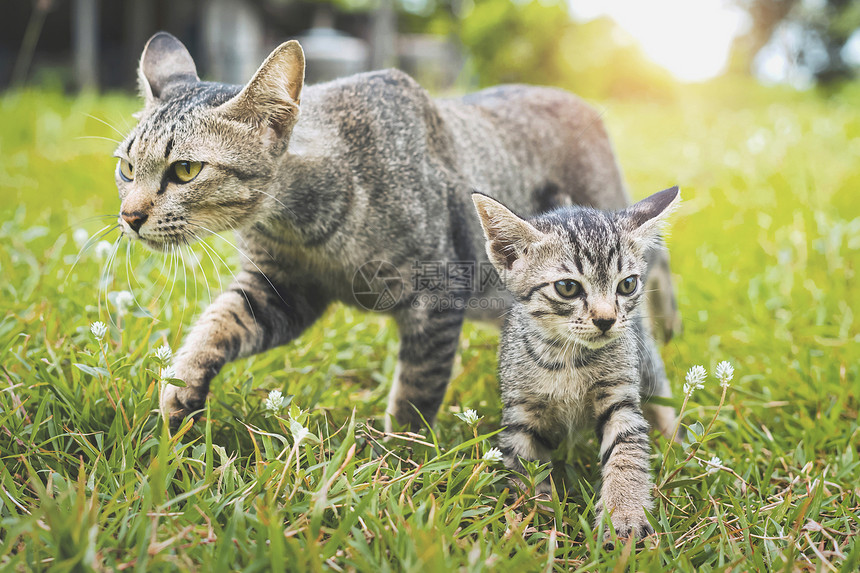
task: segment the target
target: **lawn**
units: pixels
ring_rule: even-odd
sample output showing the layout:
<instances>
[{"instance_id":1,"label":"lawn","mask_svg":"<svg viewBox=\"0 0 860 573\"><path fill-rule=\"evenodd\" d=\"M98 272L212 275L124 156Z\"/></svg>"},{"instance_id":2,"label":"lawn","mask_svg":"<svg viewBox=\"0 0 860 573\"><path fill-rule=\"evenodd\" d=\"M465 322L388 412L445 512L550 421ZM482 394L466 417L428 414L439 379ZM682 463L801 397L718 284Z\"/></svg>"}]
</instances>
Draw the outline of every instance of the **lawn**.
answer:
<instances>
[{"instance_id":1,"label":"lawn","mask_svg":"<svg viewBox=\"0 0 860 573\"><path fill-rule=\"evenodd\" d=\"M334 570L383 571L694 570L856 570L860 561L860 477L858 412L860 389L860 290L855 283L860 257L860 111L847 97L798 94L725 83L681 92L676 103L600 102L633 194L638 198L679 183L684 198L669 239L685 331L662 350L679 406L686 371L698 363L709 371L707 383L689 398L682 422L691 428L687 444L671 446L655 434L653 465L658 486L653 521L657 534L643 544L604 549L593 526L598 444L590 433L558 454L554 481L568 496L548 509L507 489L506 473L499 463L482 457L492 448L501 413L495 374L497 333L474 323L465 329L455 374L433 435L383 437L380 428L398 342L391 320L338 305L294 344L228 366L216 380L205 419L170 434L156 411L165 344L173 349L239 260L232 246L223 240L166 259L137 248L113 250L114 233L81 249L117 209L112 138L129 127L138 102L128 96L67 97L39 91L0 95L0 471L0 570ZM712 372L725 359L735 367L726 395ZM472 426L455 415L471 408L482 418ZM96 320L109 325L101 342L89 330Z\"/></svg>"}]
</instances>

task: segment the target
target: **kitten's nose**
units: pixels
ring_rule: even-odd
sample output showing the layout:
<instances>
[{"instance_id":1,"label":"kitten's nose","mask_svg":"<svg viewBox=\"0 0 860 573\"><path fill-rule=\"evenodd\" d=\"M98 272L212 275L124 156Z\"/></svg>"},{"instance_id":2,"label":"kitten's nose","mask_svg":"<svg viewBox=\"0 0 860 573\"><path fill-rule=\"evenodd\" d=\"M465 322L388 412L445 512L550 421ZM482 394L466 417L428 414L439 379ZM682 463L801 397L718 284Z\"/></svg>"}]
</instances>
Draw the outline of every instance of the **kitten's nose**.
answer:
<instances>
[{"instance_id":1,"label":"kitten's nose","mask_svg":"<svg viewBox=\"0 0 860 573\"><path fill-rule=\"evenodd\" d=\"M605 334L612 326L616 322L616 318L595 318L591 321Z\"/></svg>"},{"instance_id":2,"label":"kitten's nose","mask_svg":"<svg viewBox=\"0 0 860 573\"><path fill-rule=\"evenodd\" d=\"M148 218L148 214L139 211L135 211L131 213L122 212L121 215L123 219L135 232L139 232L139 230L144 223Z\"/></svg>"}]
</instances>

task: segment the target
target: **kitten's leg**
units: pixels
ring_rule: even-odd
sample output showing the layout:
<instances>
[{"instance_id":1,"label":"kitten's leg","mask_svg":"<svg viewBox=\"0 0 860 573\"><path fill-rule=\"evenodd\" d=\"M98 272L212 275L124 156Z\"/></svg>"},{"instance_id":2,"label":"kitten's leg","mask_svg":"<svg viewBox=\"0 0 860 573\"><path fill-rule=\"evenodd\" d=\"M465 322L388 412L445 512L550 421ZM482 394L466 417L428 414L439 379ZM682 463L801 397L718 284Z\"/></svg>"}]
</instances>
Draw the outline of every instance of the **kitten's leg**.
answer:
<instances>
[{"instance_id":1,"label":"kitten's leg","mask_svg":"<svg viewBox=\"0 0 860 573\"><path fill-rule=\"evenodd\" d=\"M532 400L527 397L515 397L505 396L501 425L506 428L499 434L499 448L503 455L505 466L509 469L524 475L525 471L520 459L545 463L550 462L552 453L561 443L560 424L554 424L554 429L546 427L547 403L536 400ZM547 496L552 494L550 481L548 477L536 486L535 495ZM528 489L518 478L514 478L515 483L523 489Z\"/></svg>"},{"instance_id":2,"label":"kitten's leg","mask_svg":"<svg viewBox=\"0 0 860 573\"><path fill-rule=\"evenodd\" d=\"M596 431L601 444L602 483L597 522L601 521L605 512L609 512L618 537L627 539L631 534L638 538L653 533L653 529L646 518L644 509L652 507L651 491L653 482L651 477L649 428L641 410L637 384L618 385L607 392L605 383L595 399L595 410L597 414ZM610 533L606 532L604 540L610 539Z\"/></svg>"},{"instance_id":3,"label":"kitten's leg","mask_svg":"<svg viewBox=\"0 0 860 573\"><path fill-rule=\"evenodd\" d=\"M391 431L392 419L402 426L417 430L425 426L418 412L423 416L427 423L432 425L445 394L458 348L458 343L464 317L464 310L441 310L420 308L411 308L395 316L400 332L400 343L399 358L386 409L386 428Z\"/></svg>"},{"instance_id":4,"label":"kitten's leg","mask_svg":"<svg viewBox=\"0 0 860 573\"><path fill-rule=\"evenodd\" d=\"M204 406L210 382L227 362L264 351L288 342L296 337L319 317L328 303L319 295L303 294L301 290L274 289L265 276L258 272L241 271L235 282L208 307L197 321L175 357L174 365L177 377L186 383L185 387L168 385L163 389L160 406L163 415L170 417L171 424L175 425L187 415L199 410Z\"/></svg>"}]
</instances>

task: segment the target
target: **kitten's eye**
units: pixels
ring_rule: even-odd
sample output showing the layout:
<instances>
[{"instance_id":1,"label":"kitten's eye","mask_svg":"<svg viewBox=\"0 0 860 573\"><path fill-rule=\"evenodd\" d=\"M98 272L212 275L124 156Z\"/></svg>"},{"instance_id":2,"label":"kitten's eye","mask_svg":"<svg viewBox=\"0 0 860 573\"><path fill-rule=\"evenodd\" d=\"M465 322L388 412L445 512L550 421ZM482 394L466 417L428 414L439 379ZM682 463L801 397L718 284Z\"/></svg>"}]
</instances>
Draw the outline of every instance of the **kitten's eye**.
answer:
<instances>
[{"instance_id":1,"label":"kitten's eye","mask_svg":"<svg viewBox=\"0 0 860 573\"><path fill-rule=\"evenodd\" d=\"M171 164L171 171L176 180L181 183L187 183L194 179L200 172L203 166L202 162L196 161L179 161Z\"/></svg>"},{"instance_id":2,"label":"kitten's eye","mask_svg":"<svg viewBox=\"0 0 860 573\"><path fill-rule=\"evenodd\" d=\"M120 158L119 163L119 170L120 176L124 182L131 182L134 178L134 168L129 161Z\"/></svg>"},{"instance_id":3,"label":"kitten's eye","mask_svg":"<svg viewBox=\"0 0 860 573\"><path fill-rule=\"evenodd\" d=\"M620 294L625 295L629 295L633 293L636 289L638 282L638 278L635 276L631 276L624 279L618 284L617 291Z\"/></svg>"},{"instance_id":4,"label":"kitten's eye","mask_svg":"<svg viewBox=\"0 0 860 573\"><path fill-rule=\"evenodd\" d=\"M568 279L555 281L554 285L556 292L561 296L565 298L572 298L580 294L582 288L580 284L576 281Z\"/></svg>"}]
</instances>

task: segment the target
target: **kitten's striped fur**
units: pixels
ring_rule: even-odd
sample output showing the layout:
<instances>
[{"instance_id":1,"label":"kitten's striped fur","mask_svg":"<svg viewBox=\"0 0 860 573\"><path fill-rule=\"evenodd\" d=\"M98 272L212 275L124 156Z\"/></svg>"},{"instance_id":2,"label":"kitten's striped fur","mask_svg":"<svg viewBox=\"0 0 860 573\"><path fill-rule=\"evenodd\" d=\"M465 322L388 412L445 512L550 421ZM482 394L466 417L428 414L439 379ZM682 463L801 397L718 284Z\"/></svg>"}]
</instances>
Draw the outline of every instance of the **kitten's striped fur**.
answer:
<instances>
[{"instance_id":1,"label":"kitten's striped fur","mask_svg":"<svg viewBox=\"0 0 860 573\"><path fill-rule=\"evenodd\" d=\"M607 510L619 536L643 536L652 532L643 509L651 507L651 480L649 426L643 414L643 401L652 395L671 396L661 361L640 314L648 270L647 255L658 239L660 223L679 199L678 189L664 190L623 211L611 212L575 207L559 209L525 221L491 198L478 194L472 195L487 237L487 251L516 299L503 328L499 352L499 374L503 404L502 427L499 443L507 467L522 473L521 459L547 461L563 440L589 423L594 426L600 445L603 482L599 501L600 515ZM674 422L674 410L662 406L651 413L659 428L668 433ZM549 479L538 485L538 494L551 494ZM635 284L635 290L627 292L624 285ZM566 288L575 280L579 288Z\"/></svg>"},{"instance_id":2,"label":"kitten's striped fur","mask_svg":"<svg viewBox=\"0 0 860 573\"><path fill-rule=\"evenodd\" d=\"M126 168L134 167L133 181L117 171L124 233L156 249L168 249L212 233L234 229L243 253L236 280L200 317L175 357L176 376L188 386L164 388L161 409L175 421L203 407L211 381L227 362L283 345L297 337L335 301L356 304L351 287L358 268L372 260L391 262L405 280L401 301L389 310L401 332L399 361L386 412L400 424L419 427L422 417L432 424L449 380L466 310L418 305L410 276L416 262L486 261L479 222L468 201L472 188L488 190L522 213L538 213L560 204L588 204L603 208L622 208L630 203L608 139L596 111L571 94L554 89L505 85L453 100L434 100L408 76L395 70L371 72L303 89L304 59L298 43L289 41L273 51L246 87L199 81L192 58L176 38L162 32L151 38L141 58L140 79L146 102L137 125L116 151ZM180 185L167 176L172 162L185 160L204 163L196 178ZM449 288L440 295L463 300L511 298L503 289L456 291ZM669 287L657 296L669 325L674 325L673 295Z\"/></svg>"}]
</instances>

